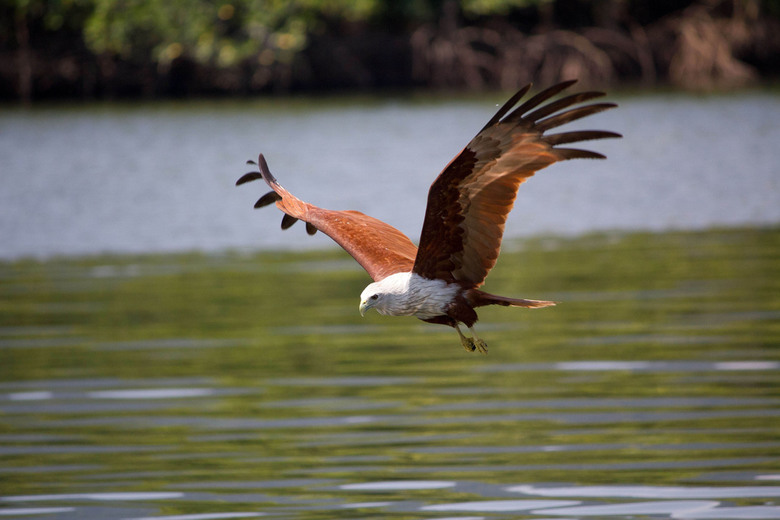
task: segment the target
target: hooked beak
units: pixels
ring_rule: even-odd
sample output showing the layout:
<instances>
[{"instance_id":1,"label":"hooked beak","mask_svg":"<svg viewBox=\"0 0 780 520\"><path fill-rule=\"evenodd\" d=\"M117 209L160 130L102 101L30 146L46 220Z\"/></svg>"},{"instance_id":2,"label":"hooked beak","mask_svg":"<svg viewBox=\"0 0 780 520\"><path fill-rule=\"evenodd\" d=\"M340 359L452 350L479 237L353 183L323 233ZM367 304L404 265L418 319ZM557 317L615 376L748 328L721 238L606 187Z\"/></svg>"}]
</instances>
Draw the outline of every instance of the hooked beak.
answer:
<instances>
[{"instance_id":1,"label":"hooked beak","mask_svg":"<svg viewBox=\"0 0 780 520\"><path fill-rule=\"evenodd\" d=\"M364 300L360 303L359 307L359 311L361 315L361 316L365 316L366 311L372 307L370 303L368 301Z\"/></svg>"}]
</instances>

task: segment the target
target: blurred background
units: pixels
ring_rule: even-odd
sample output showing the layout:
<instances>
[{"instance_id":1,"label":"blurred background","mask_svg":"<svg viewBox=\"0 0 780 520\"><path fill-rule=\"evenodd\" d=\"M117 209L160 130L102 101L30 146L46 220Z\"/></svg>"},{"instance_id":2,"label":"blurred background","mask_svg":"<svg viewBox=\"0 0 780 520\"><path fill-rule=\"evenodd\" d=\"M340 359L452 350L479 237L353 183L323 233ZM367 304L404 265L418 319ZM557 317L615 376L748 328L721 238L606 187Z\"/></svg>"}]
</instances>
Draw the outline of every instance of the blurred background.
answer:
<instances>
[{"instance_id":1,"label":"blurred background","mask_svg":"<svg viewBox=\"0 0 780 520\"><path fill-rule=\"evenodd\" d=\"M651 87L666 85L689 89L729 88L756 84L780 74L780 3L776 0L354 0L306 0L290 2L263 0L225 0L218 2L194 0L5 0L0 7L0 98L25 102L43 99L99 99L172 97L425 88L469 90L512 89L531 81L544 84L575 77L587 85L600 87L620 85Z\"/></svg>"},{"instance_id":2,"label":"blurred background","mask_svg":"<svg viewBox=\"0 0 780 520\"><path fill-rule=\"evenodd\" d=\"M0 16L0 516L10 518L215 520L233 518L541 519L545 518L780 519L780 101L780 1L566 0L301 0L292 2L264 0L1 0ZM533 81L535 90L575 77L571 92L595 87L620 106L561 128L611 130L625 137L582 144L609 159L557 163L523 184L507 224L502 253L484 288L493 293L561 302L548 310L481 308L477 331L491 346L488 356L467 354L450 328L357 312L358 296L370 279L358 265L321 233L309 238L300 224L282 233L276 208L251 209L268 188L260 181L236 188L234 184L261 152L282 184L298 197L329 209L357 209L388 222L417 240L431 181L517 88Z\"/></svg>"},{"instance_id":3,"label":"blurred background","mask_svg":"<svg viewBox=\"0 0 780 520\"><path fill-rule=\"evenodd\" d=\"M610 157L607 162L577 161L560 165L524 186L507 230L510 237L612 230L702 229L714 226L765 225L780 222L780 196L776 172L780 111L775 87L780 67L780 4L777 0L675 1L609 0L443 0L387 2L378 0L235 1L23 0L2 2L0 40L0 141L6 184L0 192L0 258L110 252L220 251L228 248L331 247L323 237L308 240L268 228L271 210L255 216L249 209L264 187L232 187L245 162L263 152L280 181L302 198L325 207L357 209L388 221L416 240L430 182L512 92L531 81L538 89L572 77L580 82L572 89L601 88L622 107L571 125L567 128L601 128L623 133L625 139L598 142L590 146ZM398 200L406 201L409 210L398 212Z\"/></svg>"}]
</instances>

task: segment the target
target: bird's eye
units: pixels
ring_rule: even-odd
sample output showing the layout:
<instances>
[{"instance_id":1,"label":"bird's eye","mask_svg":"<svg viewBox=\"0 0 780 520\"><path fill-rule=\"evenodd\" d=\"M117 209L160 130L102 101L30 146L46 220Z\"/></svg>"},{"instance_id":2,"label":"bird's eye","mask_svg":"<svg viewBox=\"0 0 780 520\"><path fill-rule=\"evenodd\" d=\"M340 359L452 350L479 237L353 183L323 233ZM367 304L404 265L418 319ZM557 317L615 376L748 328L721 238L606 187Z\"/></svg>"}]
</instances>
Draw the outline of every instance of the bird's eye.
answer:
<instances>
[{"instance_id":1,"label":"bird's eye","mask_svg":"<svg viewBox=\"0 0 780 520\"><path fill-rule=\"evenodd\" d=\"M370 300L374 301L372 300L377 300L379 295L375 294L371 296L370 299Z\"/></svg>"}]
</instances>

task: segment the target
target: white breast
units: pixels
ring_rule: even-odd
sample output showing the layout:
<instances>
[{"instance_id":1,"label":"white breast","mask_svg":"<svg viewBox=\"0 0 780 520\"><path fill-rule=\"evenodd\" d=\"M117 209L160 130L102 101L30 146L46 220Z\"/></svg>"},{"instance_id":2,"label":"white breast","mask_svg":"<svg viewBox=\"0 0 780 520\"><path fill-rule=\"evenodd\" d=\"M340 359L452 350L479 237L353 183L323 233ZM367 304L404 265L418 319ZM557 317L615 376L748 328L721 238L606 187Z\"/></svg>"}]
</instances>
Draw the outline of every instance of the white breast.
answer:
<instances>
[{"instance_id":1,"label":"white breast","mask_svg":"<svg viewBox=\"0 0 780 520\"><path fill-rule=\"evenodd\" d=\"M413 316L423 319L431 318L445 314L448 305L455 297L460 287L454 284L449 284L442 280L431 280L410 272L394 274L372 285L386 295L382 300L381 305L376 305L376 310L382 314L396 316Z\"/></svg>"}]
</instances>

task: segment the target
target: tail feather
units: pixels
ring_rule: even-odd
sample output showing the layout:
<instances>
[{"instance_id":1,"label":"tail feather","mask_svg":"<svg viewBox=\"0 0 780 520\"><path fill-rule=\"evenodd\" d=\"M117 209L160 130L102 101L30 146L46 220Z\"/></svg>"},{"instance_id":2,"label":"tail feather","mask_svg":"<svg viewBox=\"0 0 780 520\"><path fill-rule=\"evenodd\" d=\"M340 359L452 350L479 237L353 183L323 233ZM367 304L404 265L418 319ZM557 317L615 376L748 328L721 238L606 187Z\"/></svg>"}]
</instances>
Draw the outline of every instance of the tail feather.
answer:
<instances>
[{"instance_id":1,"label":"tail feather","mask_svg":"<svg viewBox=\"0 0 780 520\"><path fill-rule=\"evenodd\" d=\"M471 297L473 307L477 307L489 305L496 305L531 308L541 308L551 306L555 306L556 302L552 301L525 299L520 299L512 298L490 294L479 290L474 290Z\"/></svg>"}]
</instances>

